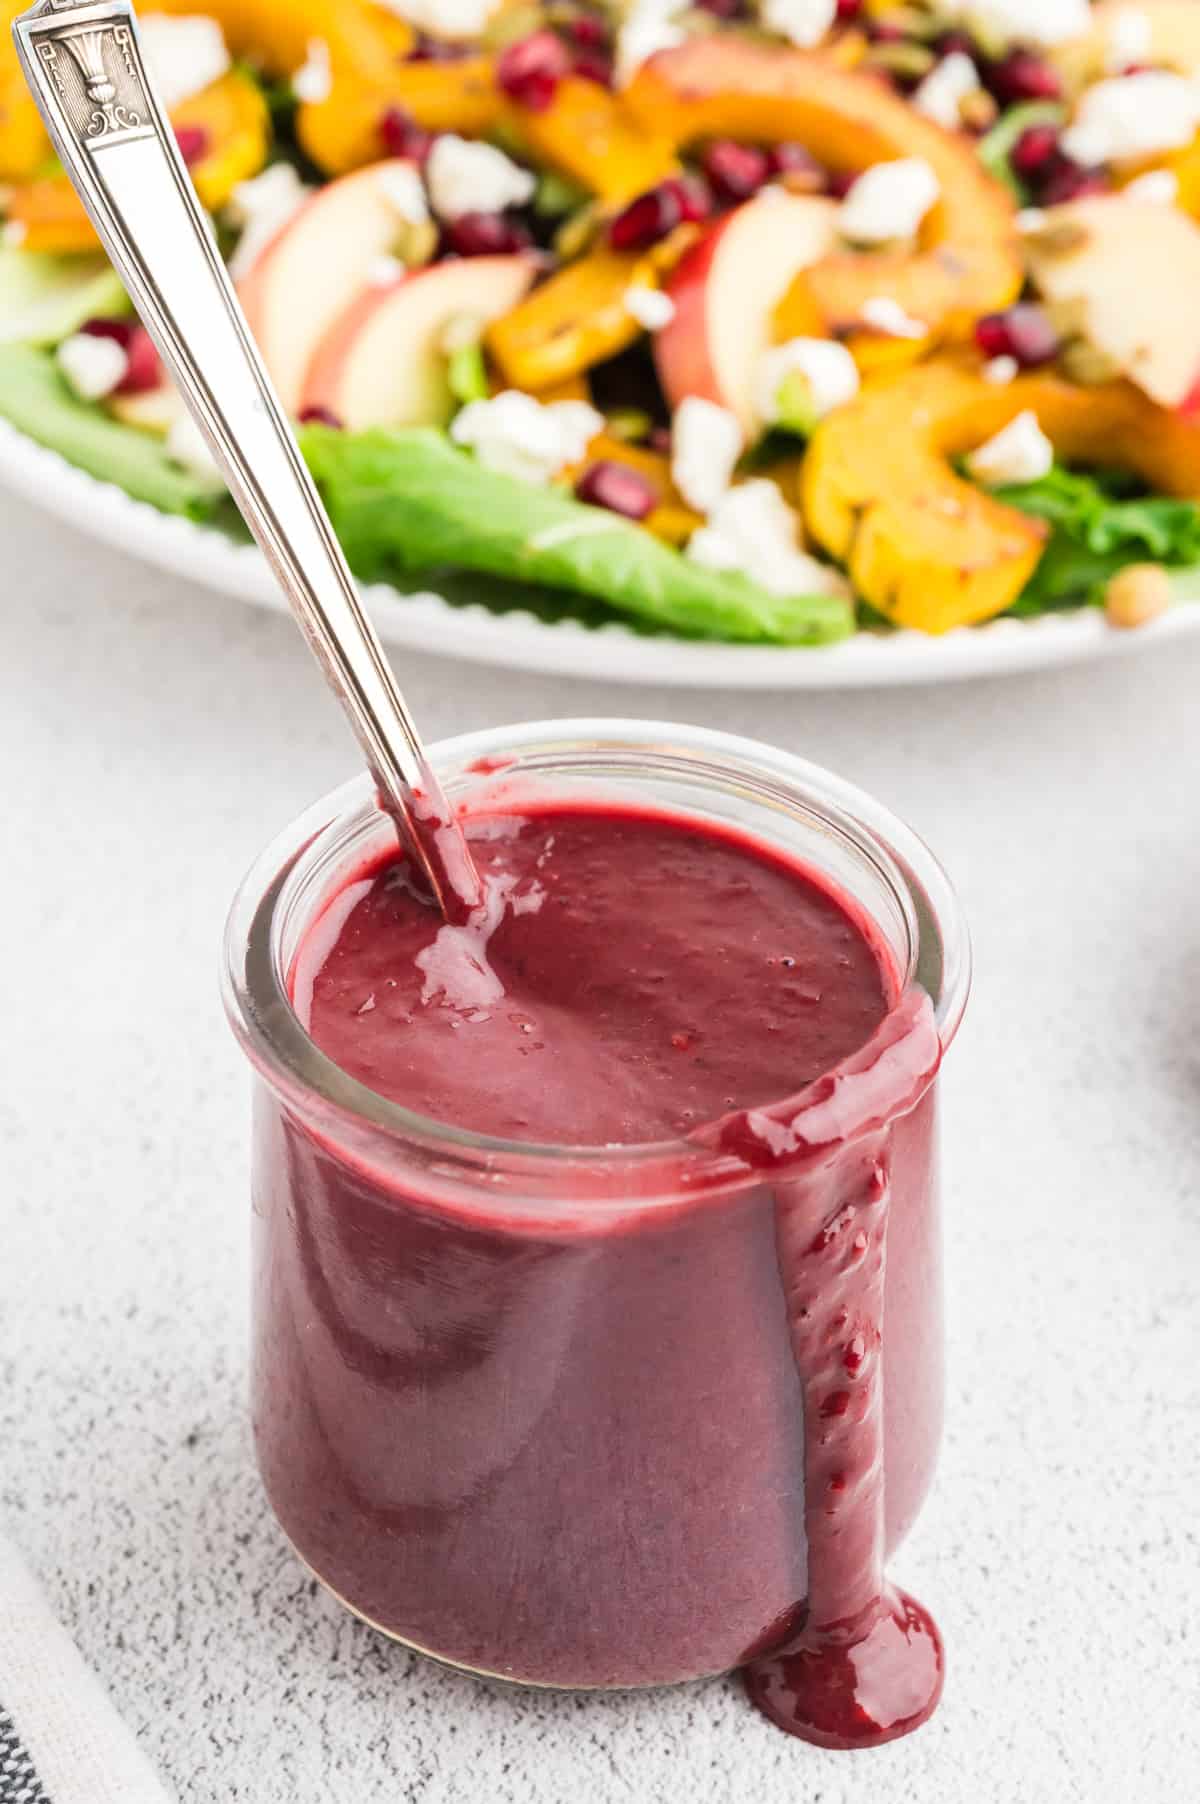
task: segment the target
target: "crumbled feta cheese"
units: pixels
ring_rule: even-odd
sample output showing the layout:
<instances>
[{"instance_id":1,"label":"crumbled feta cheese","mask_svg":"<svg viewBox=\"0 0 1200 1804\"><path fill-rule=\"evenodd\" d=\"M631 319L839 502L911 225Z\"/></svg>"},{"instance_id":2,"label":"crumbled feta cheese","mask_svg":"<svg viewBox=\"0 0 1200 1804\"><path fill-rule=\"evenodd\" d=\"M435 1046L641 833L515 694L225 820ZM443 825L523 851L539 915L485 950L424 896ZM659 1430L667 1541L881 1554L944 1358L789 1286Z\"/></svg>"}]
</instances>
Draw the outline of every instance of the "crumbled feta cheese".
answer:
<instances>
[{"instance_id":1,"label":"crumbled feta cheese","mask_svg":"<svg viewBox=\"0 0 1200 1804\"><path fill-rule=\"evenodd\" d=\"M1153 70L1099 81L1083 93L1074 120L1061 134L1062 149L1077 162L1087 165L1138 158L1189 144L1200 126L1200 82L1166 71Z\"/></svg>"},{"instance_id":2,"label":"crumbled feta cheese","mask_svg":"<svg viewBox=\"0 0 1200 1804\"><path fill-rule=\"evenodd\" d=\"M962 100L980 88L979 72L970 56L960 51L955 51L941 59L917 87L911 98L915 109L949 130L959 128L961 121L960 107Z\"/></svg>"},{"instance_id":3,"label":"crumbled feta cheese","mask_svg":"<svg viewBox=\"0 0 1200 1804\"><path fill-rule=\"evenodd\" d=\"M1047 222L1047 210L1037 207L1019 208L1015 218L1015 222L1018 232L1023 235L1032 235L1041 231Z\"/></svg>"},{"instance_id":4,"label":"crumbled feta cheese","mask_svg":"<svg viewBox=\"0 0 1200 1804\"><path fill-rule=\"evenodd\" d=\"M762 23L768 30L786 39L798 48L812 48L821 42L835 21L837 13L837 0L762 0L760 15Z\"/></svg>"},{"instance_id":5,"label":"crumbled feta cheese","mask_svg":"<svg viewBox=\"0 0 1200 1804\"><path fill-rule=\"evenodd\" d=\"M423 225L429 220L429 209L420 170L414 165L394 162L383 165L379 172L378 181L380 190L406 224Z\"/></svg>"},{"instance_id":6,"label":"crumbled feta cheese","mask_svg":"<svg viewBox=\"0 0 1200 1804\"><path fill-rule=\"evenodd\" d=\"M1053 448L1032 410L1025 410L984 444L968 455L965 461L970 475L988 487L1037 481L1049 472L1053 463Z\"/></svg>"},{"instance_id":7,"label":"crumbled feta cheese","mask_svg":"<svg viewBox=\"0 0 1200 1804\"><path fill-rule=\"evenodd\" d=\"M876 331L895 337L917 339L925 337L929 330L926 323L907 313L900 303L890 296L869 297L858 310L861 322Z\"/></svg>"},{"instance_id":8,"label":"crumbled feta cheese","mask_svg":"<svg viewBox=\"0 0 1200 1804\"><path fill-rule=\"evenodd\" d=\"M660 51L675 48L684 42L686 34L679 22L682 14L688 10L692 0L634 0L621 23L616 39L614 69L616 84L620 88L629 82L643 63Z\"/></svg>"},{"instance_id":9,"label":"crumbled feta cheese","mask_svg":"<svg viewBox=\"0 0 1200 1804\"><path fill-rule=\"evenodd\" d=\"M766 425L780 419L782 390L788 377L796 373L803 377L814 420L853 398L859 387L859 373L853 357L845 346L833 340L799 337L772 348L762 355L757 366L755 401L760 420Z\"/></svg>"},{"instance_id":10,"label":"crumbled feta cheese","mask_svg":"<svg viewBox=\"0 0 1200 1804\"><path fill-rule=\"evenodd\" d=\"M990 49L1016 43L1046 47L1084 36L1089 28L1089 0L937 0L937 10L943 17L964 20Z\"/></svg>"},{"instance_id":11,"label":"crumbled feta cheese","mask_svg":"<svg viewBox=\"0 0 1200 1804\"><path fill-rule=\"evenodd\" d=\"M928 162L920 158L904 158L872 165L858 177L842 202L839 215L839 231L852 242L871 244L913 237L923 218L940 196L940 186L936 173Z\"/></svg>"},{"instance_id":12,"label":"crumbled feta cheese","mask_svg":"<svg viewBox=\"0 0 1200 1804\"><path fill-rule=\"evenodd\" d=\"M672 433L672 477L684 500L698 512L707 514L729 487L735 465L743 447L742 429L734 415L727 409L703 397L687 396L675 411Z\"/></svg>"},{"instance_id":13,"label":"crumbled feta cheese","mask_svg":"<svg viewBox=\"0 0 1200 1804\"><path fill-rule=\"evenodd\" d=\"M241 229L241 235L229 262L230 274L236 281L246 274L264 248L307 199L312 191L301 181L292 164L281 162L268 167L255 177L236 184L226 209L230 222Z\"/></svg>"},{"instance_id":14,"label":"crumbled feta cheese","mask_svg":"<svg viewBox=\"0 0 1200 1804\"><path fill-rule=\"evenodd\" d=\"M332 93L333 81L331 58L328 44L323 39L310 39L307 44L306 61L292 76L292 89L296 99L307 104L319 104L327 100Z\"/></svg>"},{"instance_id":15,"label":"crumbled feta cheese","mask_svg":"<svg viewBox=\"0 0 1200 1804\"><path fill-rule=\"evenodd\" d=\"M221 26L216 19L205 16L178 16L150 13L139 18L139 38L153 80L163 104L168 111L208 86L228 72L232 64Z\"/></svg>"},{"instance_id":16,"label":"crumbled feta cheese","mask_svg":"<svg viewBox=\"0 0 1200 1804\"><path fill-rule=\"evenodd\" d=\"M479 141L470 141L450 132L437 137L427 160L426 175L429 196L434 212L443 220L452 221L470 213L498 213L531 200L537 183L532 173L518 165L494 145Z\"/></svg>"},{"instance_id":17,"label":"crumbled feta cheese","mask_svg":"<svg viewBox=\"0 0 1200 1804\"><path fill-rule=\"evenodd\" d=\"M982 373L984 380L995 385L1008 385L1019 373L1019 365L1016 359L1009 355L999 355L987 361L983 366Z\"/></svg>"},{"instance_id":18,"label":"crumbled feta cheese","mask_svg":"<svg viewBox=\"0 0 1200 1804\"><path fill-rule=\"evenodd\" d=\"M626 289L623 299L625 308L646 331L655 332L670 324L675 315L675 305L671 297L660 290L648 286L635 284Z\"/></svg>"},{"instance_id":19,"label":"crumbled feta cheese","mask_svg":"<svg viewBox=\"0 0 1200 1804\"><path fill-rule=\"evenodd\" d=\"M366 278L367 284L372 287L388 287L407 274L407 267L399 258L388 255L381 255L372 261L367 271Z\"/></svg>"},{"instance_id":20,"label":"crumbled feta cheese","mask_svg":"<svg viewBox=\"0 0 1200 1804\"><path fill-rule=\"evenodd\" d=\"M205 478L221 474L206 441L189 412L183 409L173 421L166 435L165 446L168 456L195 475Z\"/></svg>"},{"instance_id":21,"label":"crumbled feta cheese","mask_svg":"<svg viewBox=\"0 0 1200 1804\"><path fill-rule=\"evenodd\" d=\"M85 401L98 400L113 392L127 374L128 359L125 349L115 339L78 333L63 340L57 348L56 357L60 370L74 393Z\"/></svg>"},{"instance_id":22,"label":"crumbled feta cheese","mask_svg":"<svg viewBox=\"0 0 1200 1804\"><path fill-rule=\"evenodd\" d=\"M714 506L705 525L694 532L687 545L687 557L710 569L739 571L774 595L795 596L818 593L848 593L848 586L839 572L800 551L798 544L798 520L773 482L765 478L747 481L727 491Z\"/></svg>"},{"instance_id":23,"label":"crumbled feta cheese","mask_svg":"<svg viewBox=\"0 0 1200 1804\"><path fill-rule=\"evenodd\" d=\"M1106 48L1106 63L1109 70L1118 71L1146 60L1150 54L1152 39L1152 26L1148 13L1132 7L1121 7L1108 21Z\"/></svg>"},{"instance_id":24,"label":"crumbled feta cheese","mask_svg":"<svg viewBox=\"0 0 1200 1804\"><path fill-rule=\"evenodd\" d=\"M507 390L490 399L470 402L455 418L449 431L454 442L473 449L480 463L489 468L531 482L546 483L565 466L581 460L591 439L604 428L603 416L584 402L563 401L546 404L518 390Z\"/></svg>"},{"instance_id":25,"label":"crumbled feta cheese","mask_svg":"<svg viewBox=\"0 0 1200 1804\"><path fill-rule=\"evenodd\" d=\"M1127 184L1122 191L1125 197L1138 199L1152 204L1171 206L1177 203L1179 185L1176 173L1168 169L1155 169L1148 171Z\"/></svg>"},{"instance_id":26,"label":"crumbled feta cheese","mask_svg":"<svg viewBox=\"0 0 1200 1804\"><path fill-rule=\"evenodd\" d=\"M497 8L498 0L378 0L381 4L419 29L445 39L456 41L478 37L491 15Z\"/></svg>"}]
</instances>

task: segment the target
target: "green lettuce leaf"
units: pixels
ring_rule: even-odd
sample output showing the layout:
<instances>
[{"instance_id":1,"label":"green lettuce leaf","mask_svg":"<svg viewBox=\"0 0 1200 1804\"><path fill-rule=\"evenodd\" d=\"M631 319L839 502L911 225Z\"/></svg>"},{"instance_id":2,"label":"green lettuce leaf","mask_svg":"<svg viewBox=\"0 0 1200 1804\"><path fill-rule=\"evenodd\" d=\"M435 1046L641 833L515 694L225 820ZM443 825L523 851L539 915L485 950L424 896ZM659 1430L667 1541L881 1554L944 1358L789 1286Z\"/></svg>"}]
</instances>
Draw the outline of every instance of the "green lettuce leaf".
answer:
<instances>
[{"instance_id":1,"label":"green lettuce leaf","mask_svg":"<svg viewBox=\"0 0 1200 1804\"><path fill-rule=\"evenodd\" d=\"M0 344L0 415L37 442L53 450L91 474L166 512L201 519L212 518L225 496L218 479L204 479L173 462L158 438L115 421L99 407L79 401L62 379L52 355L27 345Z\"/></svg>"},{"instance_id":2,"label":"green lettuce leaf","mask_svg":"<svg viewBox=\"0 0 1200 1804\"><path fill-rule=\"evenodd\" d=\"M851 602L828 594L776 598L737 574L701 568L619 515L579 503L560 490L532 485L482 467L437 430L421 428L349 434L314 425L302 430L301 442L351 566L363 580L386 580L411 588L414 576L438 587L438 572L455 569L590 598L650 625L688 636L801 644L825 643L845 637L855 628Z\"/></svg>"},{"instance_id":3,"label":"green lettuce leaf","mask_svg":"<svg viewBox=\"0 0 1200 1804\"><path fill-rule=\"evenodd\" d=\"M1200 564L1200 506L1190 500L1130 495L1123 478L1071 472L1056 466L1040 481L997 489L998 498L1049 523L1052 531L1045 550L1028 586L1011 611L1022 616L1057 608L1101 601L1107 580L1126 564L1149 561L1180 568Z\"/></svg>"}]
</instances>

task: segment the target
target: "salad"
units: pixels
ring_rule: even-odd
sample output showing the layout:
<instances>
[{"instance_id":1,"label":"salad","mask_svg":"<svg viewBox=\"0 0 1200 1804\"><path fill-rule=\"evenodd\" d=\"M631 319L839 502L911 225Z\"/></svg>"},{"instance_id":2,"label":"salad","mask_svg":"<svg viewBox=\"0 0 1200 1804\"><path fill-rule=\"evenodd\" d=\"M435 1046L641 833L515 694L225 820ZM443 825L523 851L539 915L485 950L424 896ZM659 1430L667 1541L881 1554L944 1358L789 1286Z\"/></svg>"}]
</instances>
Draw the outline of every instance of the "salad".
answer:
<instances>
[{"instance_id":1,"label":"salad","mask_svg":"<svg viewBox=\"0 0 1200 1804\"><path fill-rule=\"evenodd\" d=\"M694 637L813 646L898 626L935 634L1010 615L1102 604L1115 625L1137 625L1200 591L1200 12L1191 0L611 0L157 0L141 20L144 48L260 348L356 575L448 596ZM4 33L0 56L0 416L69 460L160 509L237 530L230 499L50 149Z\"/></svg>"}]
</instances>

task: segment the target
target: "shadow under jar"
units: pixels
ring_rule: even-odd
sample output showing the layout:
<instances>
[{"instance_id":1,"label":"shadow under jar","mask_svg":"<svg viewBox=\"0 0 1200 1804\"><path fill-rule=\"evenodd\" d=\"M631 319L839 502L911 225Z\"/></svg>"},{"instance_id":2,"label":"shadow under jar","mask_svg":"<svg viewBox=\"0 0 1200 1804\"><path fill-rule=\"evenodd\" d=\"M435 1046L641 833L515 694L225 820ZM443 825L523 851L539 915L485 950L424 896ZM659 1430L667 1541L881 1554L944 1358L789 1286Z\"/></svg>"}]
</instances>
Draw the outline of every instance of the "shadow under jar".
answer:
<instances>
[{"instance_id":1,"label":"shadow under jar","mask_svg":"<svg viewBox=\"0 0 1200 1804\"><path fill-rule=\"evenodd\" d=\"M559 1688L663 1684L723 1672L788 1639L819 1609L835 1629L868 1607L862 1570L895 1548L914 1520L932 1475L941 1426L942 1340L935 1106L937 1063L959 1024L969 978L966 935L949 883L923 844L877 803L819 768L748 740L654 723L578 721L495 730L435 746L432 759L449 796L473 814L576 804L634 809L739 836L819 879L862 921L892 969L897 1003L871 1049L811 1086L784 1111L748 1112L680 1142L589 1150L498 1141L419 1117L346 1075L317 1048L304 1028L304 992L345 917L347 888L387 856L392 831L361 780L310 809L255 864L228 924L226 992L232 1023L255 1070L253 1416L260 1468L278 1520L303 1561L342 1602L390 1636L473 1672Z\"/></svg>"}]
</instances>

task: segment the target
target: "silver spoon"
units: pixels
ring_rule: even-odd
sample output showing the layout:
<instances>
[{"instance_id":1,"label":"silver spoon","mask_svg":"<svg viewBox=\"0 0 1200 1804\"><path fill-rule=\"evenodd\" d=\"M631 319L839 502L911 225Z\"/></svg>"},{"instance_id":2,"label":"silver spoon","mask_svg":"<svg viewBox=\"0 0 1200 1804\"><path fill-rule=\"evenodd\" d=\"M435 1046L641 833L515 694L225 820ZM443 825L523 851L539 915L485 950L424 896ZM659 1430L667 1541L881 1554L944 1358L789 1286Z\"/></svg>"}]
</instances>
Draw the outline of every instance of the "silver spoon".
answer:
<instances>
[{"instance_id":1,"label":"silver spoon","mask_svg":"<svg viewBox=\"0 0 1200 1804\"><path fill-rule=\"evenodd\" d=\"M252 338L145 65L129 0L41 0L12 27L18 56L53 143L114 265L207 442L358 737L383 802L447 918L460 919L480 898L480 882L460 827L439 785Z\"/></svg>"}]
</instances>

